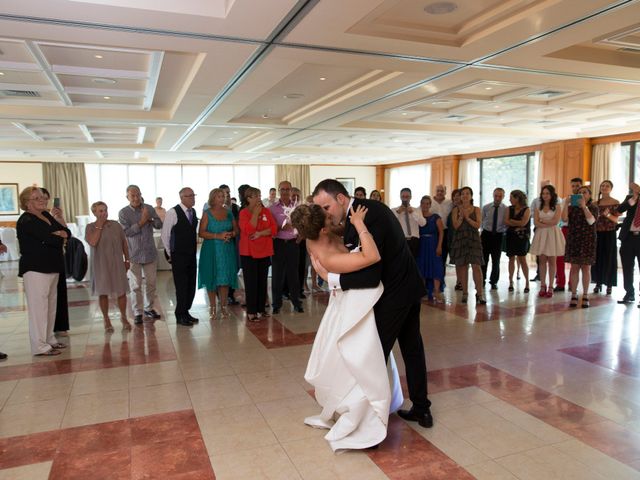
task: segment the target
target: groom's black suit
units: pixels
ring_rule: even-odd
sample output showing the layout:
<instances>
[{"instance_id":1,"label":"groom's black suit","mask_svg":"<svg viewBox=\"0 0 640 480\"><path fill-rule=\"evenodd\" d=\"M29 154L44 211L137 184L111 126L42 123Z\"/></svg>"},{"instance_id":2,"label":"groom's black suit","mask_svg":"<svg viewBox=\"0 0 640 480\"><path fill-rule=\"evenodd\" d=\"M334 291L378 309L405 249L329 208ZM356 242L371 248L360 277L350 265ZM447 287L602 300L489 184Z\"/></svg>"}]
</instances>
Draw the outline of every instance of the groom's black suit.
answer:
<instances>
[{"instance_id":1,"label":"groom's black suit","mask_svg":"<svg viewBox=\"0 0 640 480\"><path fill-rule=\"evenodd\" d=\"M362 203L368 210L365 217L365 225L374 238L381 257L381 261L360 271L340 275L340 285L343 290L376 287L381 280L384 287L384 292L374 308L377 327L386 360L397 338L405 365L409 392L415 411L423 414L430 408L430 402L427 398L427 375L424 348L420 331L420 315L421 299L426 293L423 281L418 271L415 261L410 252L401 226L393 212L382 202L367 200L353 199L353 209ZM348 214L345 226L344 237L345 246L351 250L360 244L357 230L352 225Z\"/></svg>"}]
</instances>

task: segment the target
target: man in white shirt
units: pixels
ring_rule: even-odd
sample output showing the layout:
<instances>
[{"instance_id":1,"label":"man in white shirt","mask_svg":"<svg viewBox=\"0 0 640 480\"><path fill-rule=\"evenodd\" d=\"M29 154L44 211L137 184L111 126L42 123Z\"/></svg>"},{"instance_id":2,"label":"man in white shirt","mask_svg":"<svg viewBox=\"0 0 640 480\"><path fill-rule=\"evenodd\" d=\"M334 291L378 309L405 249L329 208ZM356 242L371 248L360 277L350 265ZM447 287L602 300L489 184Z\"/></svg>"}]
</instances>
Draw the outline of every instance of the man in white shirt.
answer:
<instances>
[{"instance_id":1,"label":"man in white shirt","mask_svg":"<svg viewBox=\"0 0 640 480\"><path fill-rule=\"evenodd\" d=\"M400 196L401 200L401 206L394 208L393 211L401 225L410 250L415 260L419 252L419 227L426 225L426 220L422 215L420 209L415 209L409 204L412 197L412 193L410 189L406 187L401 190Z\"/></svg>"},{"instance_id":2,"label":"man in white shirt","mask_svg":"<svg viewBox=\"0 0 640 480\"><path fill-rule=\"evenodd\" d=\"M443 231L442 250L442 257L443 265L446 266L446 261L448 254L448 245L449 247L448 236L447 219L452 210L453 206L452 200L446 199L446 186L442 185L437 185L435 188L436 192L434 196L431 208L431 212L438 214L442 221L444 229Z\"/></svg>"},{"instance_id":3,"label":"man in white shirt","mask_svg":"<svg viewBox=\"0 0 640 480\"><path fill-rule=\"evenodd\" d=\"M506 206L503 202L505 190L499 187L494 189L493 194L493 202L486 204L482 209L482 230L481 237L484 260L484 264L482 265L483 281L486 282L487 269L489 258L491 258L492 267L490 278L491 289L496 291L500 273L500 261L502 244L502 240L507 228L504 222Z\"/></svg>"},{"instance_id":4,"label":"man in white shirt","mask_svg":"<svg viewBox=\"0 0 640 480\"><path fill-rule=\"evenodd\" d=\"M172 272L176 295L175 317L177 325L191 326L200 320L190 315L189 310L192 305L196 290L196 283L197 263L196 259L198 218L193 207L195 203L195 194L191 188L185 187L179 191L180 203L171 209L167 210L161 233L161 239L172 266Z\"/></svg>"}]
</instances>

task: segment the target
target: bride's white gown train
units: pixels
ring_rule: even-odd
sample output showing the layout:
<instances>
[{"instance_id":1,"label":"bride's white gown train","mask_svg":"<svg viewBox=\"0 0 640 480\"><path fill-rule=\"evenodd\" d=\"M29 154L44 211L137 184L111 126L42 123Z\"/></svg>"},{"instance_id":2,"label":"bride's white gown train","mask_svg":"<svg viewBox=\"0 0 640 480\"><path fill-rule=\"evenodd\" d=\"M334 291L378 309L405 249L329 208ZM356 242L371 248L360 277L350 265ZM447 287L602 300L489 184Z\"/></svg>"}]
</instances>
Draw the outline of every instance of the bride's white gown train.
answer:
<instances>
[{"instance_id":1,"label":"bride's white gown train","mask_svg":"<svg viewBox=\"0 0 640 480\"><path fill-rule=\"evenodd\" d=\"M378 444L386 437L389 412L395 412L402 404L403 399L396 366L391 354L388 372L376 327L373 307L384 291L381 283L377 288L342 291L337 291L332 294L315 339L305 375L305 380L315 387L315 396L322 409L320 414L306 418L305 423L313 427L331 429L325 437L334 451L341 449L364 449Z\"/></svg>"}]
</instances>

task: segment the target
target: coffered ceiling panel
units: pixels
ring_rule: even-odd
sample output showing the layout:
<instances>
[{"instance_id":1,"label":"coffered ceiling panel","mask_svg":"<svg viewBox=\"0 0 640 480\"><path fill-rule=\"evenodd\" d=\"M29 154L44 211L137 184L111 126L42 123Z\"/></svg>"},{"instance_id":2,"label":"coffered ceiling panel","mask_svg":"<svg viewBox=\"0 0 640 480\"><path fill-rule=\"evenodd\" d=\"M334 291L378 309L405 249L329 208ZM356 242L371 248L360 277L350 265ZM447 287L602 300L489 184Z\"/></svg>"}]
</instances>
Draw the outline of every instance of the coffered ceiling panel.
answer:
<instances>
[{"instance_id":1,"label":"coffered ceiling panel","mask_svg":"<svg viewBox=\"0 0 640 480\"><path fill-rule=\"evenodd\" d=\"M271 0L264 2L229 0L166 2L111 0L23 0L0 4L0 158L57 161L195 163L280 163L383 164L456 153L479 152L556 140L637 131L640 118L640 2L633 0L482 0L472 1L452 0Z\"/></svg>"}]
</instances>

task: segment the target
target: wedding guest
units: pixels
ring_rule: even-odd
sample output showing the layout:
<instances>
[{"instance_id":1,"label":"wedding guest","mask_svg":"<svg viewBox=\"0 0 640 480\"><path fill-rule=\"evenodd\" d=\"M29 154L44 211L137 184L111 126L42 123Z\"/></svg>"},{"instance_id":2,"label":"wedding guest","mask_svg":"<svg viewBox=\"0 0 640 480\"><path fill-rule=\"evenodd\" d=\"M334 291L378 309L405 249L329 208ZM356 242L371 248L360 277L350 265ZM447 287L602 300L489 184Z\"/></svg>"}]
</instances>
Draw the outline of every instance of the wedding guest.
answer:
<instances>
[{"instance_id":1,"label":"wedding guest","mask_svg":"<svg viewBox=\"0 0 640 480\"><path fill-rule=\"evenodd\" d=\"M630 185L631 194L627 196L617 209L620 214L627 212L621 228L619 236L621 243L620 254L623 270L623 278L625 293L624 297L617 302L624 305L635 302L634 277L634 271L636 261L640 267L640 208L638 208L638 200L640 196L640 186L632 181Z\"/></svg>"},{"instance_id":2,"label":"wedding guest","mask_svg":"<svg viewBox=\"0 0 640 480\"><path fill-rule=\"evenodd\" d=\"M471 264L476 293L476 304L487 304L482 287L482 272L481 267L483 260L482 244L480 239L479 230L481 223L481 210L473 205L473 190L469 187L461 187L460 192L460 204L454 207L451 214L453 226L455 232L451 248L452 257L455 261L457 276L461 283L462 289L462 303L468 303L468 269Z\"/></svg>"},{"instance_id":3,"label":"wedding guest","mask_svg":"<svg viewBox=\"0 0 640 480\"><path fill-rule=\"evenodd\" d=\"M155 202L156 202L156 206L154 208L155 212L162 222L164 222L166 214L166 209L162 207L163 202L163 198L161 197L156 197Z\"/></svg>"},{"instance_id":4,"label":"wedding guest","mask_svg":"<svg viewBox=\"0 0 640 480\"><path fill-rule=\"evenodd\" d=\"M277 192L276 188L273 187L269 189L269 196L266 198L262 200L264 206L268 208L269 208L276 202L277 198ZM240 194L241 202L244 197Z\"/></svg>"},{"instance_id":5,"label":"wedding guest","mask_svg":"<svg viewBox=\"0 0 640 480\"><path fill-rule=\"evenodd\" d=\"M197 248L197 231L198 219L194 208L196 195L190 187L184 187L179 192L180 203L168 210L163 225L161 236L165 251L171 264L172 275L176 294L175 315L177 325L190 327L199 322L198 318L191 315L189 311L191 309L196 290L197 266L196 252Z\"/></svg>"},{"instance_id":6,"label":"wedding guest","mask_svg":"<svg viewBox=\"0 0 640 480\"><path fill-rule=\"evenodd\" d=\"M268 208L264 207L260 199L260 192L257 188L249 187L244 191L249 205L241 211L239 219L240 237L240 253L244 280L247 311L247 317L249 321L259 321L261 317L268 317L265 307L266 300L268 271L273 253L273 237L277 231L277 226Z\"/></svg>"},{"instance_id":7,"label":"wedding guest","mask_svg":"<svg viewBox=\"0 0 640 480\"><path fill-rule=\"evenodd\" d=\"M369 199L379 201L381 202L382 201L382 197L380 192L377 190L372 190L370 194Z\"/></svg>"},{"instance_id":8,"label":"wedding guest","mask_svg":"<svg viewBox=\"0 0 640 480\"><path fill-rule=\"evenodd\" d=\"M420 243L419 238L419 228L425 225L425 220L418 209L413 208L410 204L412 193L410 188L405 187L401 189L400 195L401 205L392 209L401 225L410 250L414 258L417 258Z\"/></svg>"},{"instance_id":9,"label":"wedding guest","mask_svg":"<svg viewBox=\"0 0 640 480\"><path fill-rule=\"evenodd\" d=\"M157 251L153 235L153 228L162 229L162 222L151 206L143 202L141 192L137 185L129 185L126 190L126 197L130 204L119 211L119 222L122 226L128 243L130 258L130 267L128 273L131 286L134 317L134 324L143 324L143 315L154 320L162 317L154 310L154 304L156 293ZM145 301L143 304L143 271L145 282Z\"/></svg>"},{"instance_id":10,"label":"wedding guest","mask_svg":"<svg viewBox=\"0 0 640 480\"><path fill-rule=\"evenodd\" d=\"M422 197L420 204L421 212L426 221L425 225L420 228L420 247L417 259L418 270L425 281L425 285L427 289L427 294L430 300L435 299L437 303L443 303L444 299L442 295L440 287L444 280L444 268L441 260L443 239L443 224L442 220L438 214L431 212L432 200L430 196L426 195Z\"/></svg>"},{"instance_id":11,"label":"wedding guest","mask_svg":"<svg viewBox=\"0 0 640 480\"><path fill-rule=\"evenodd\" d=\"M299 246L296 241L297 235L290 221L290 213L297 205L291 197L292 191L291 183L283 180L279 185L280 198L269 208L278 227L274 240L274 254L272 258L272 291L273 313L278 314L282 306L283 290L286 284L289 288L289 297L296 312L303 313L304 309L300 301L299 281L298 276Z\"/></svg>"},{"instance_id":12,"label":"wedding guest","mask_svg":"<svg viewBox=\"0 0 640 480\"><path fill-rule=\"evenodd\" d=\"M612 291L612 287L617 285L617 255L618 257L617 246L616 231L619 214L617 210L620 202L611 196L611 192L613 188L613 183L609 180L604 180L599 187L599 195L596 203L598 210L596 225L597 236L595 262L591 270L592 281L596 284L592 293L600 293L603 284L606 286L606 294L611 295Z\"/></svg>"},{"instance_id":13,"label":"wedding guest","mask_svg":"<svg viewBox=\"0 0 640 480\"><path fill-rule=\"evenodd\" d=\"M307 282L309 259L305 239L300 236L297 239L299 256L298 261L298 275L300 296L301 300L306 298L305 292L309 292ZM302 203L302 193L300 189L296 187L292 187L292 197L294 204L299 205ZM286 293L288 294L288 289Z\"/></svg>"},{"instance_id":14,"label":"wedding guest","mask_svg":"<svg viewBox=\"0 0 640 480\"><path fill-rule=\"evenodd\" d=\"M505 225L507 225L506 240L506 253L509 259L509 285L508 290L513 293L514 289L513 275L514 275L516 260L518 264L525 276L526 282L524 293L529 293L529 270L526 256L529 250L531 211L527 204L527 198L525 193L520 190L513 190L510 194L510 201L511 205L507 210L505 216Z\"/></svg>"},{"instance_id":15,"label":"wedding guest","mask_svg":"<svg viewBox=\"0 0 640 480\"><path fill-rule=\"evenodd\" d=\"M230 192L230 188L227 184L223 184L218 187L225 192L225 207L231 210L234 220L238 223L239 213L240 207L236 204L231 201ZM238 305L239 303L235 298L235 288L231 287L228 290L228 297L227 301L228 305ZM240 269L240 260L239 247L238 243L235 238L232 241L234 245L236 252L236 266Z\"/></svg>"},{"instance_id":16,"label":"wedding guest","mask_svg":"<svg viewBox=\"0 0 640 480\"><path fill-rule=\"evenodd\" d=\"M2 243L2 241L0 241L0 255L5 253L8 251L7 246ZM6 353L0 352L0 360L4 360L8 358L8 356Z\"/></svg>"},{"instance_id":17,"label":"wedding guest","mask_svg":"<svg viewBox=\"0 0 640 480\"><path fill-rule=\"evenodd\" d=\"M583 295L581 304L582 308L589 308L589 286L591 279L591 266L595 264L597 234L596 229L596 222L598 215L598 207L592 203L592 193L589 187L583 186L578 189L578 195L582 196L578 201L576 206L571 205L571 196L566 198L562 213L562 217L568 224L565 253L565 261L571 264L569 285L571 292L570 306L575 308L578 304L577 290L580 273L582 274Z\"/></svg>"},{"instance_id":18,"label":"wedding guest","mask_svg":"<svg viewBox=\"0 0 640 480\"><path fill-rule=\"evenodd\" d=\"M365 188L361 186L357 187L356 187L354 191L354 197L360 199L366 199L367 197Z\"/></svg>"},{"instance_id":19,"label":"wedding guest","mask_svg":"<svg viewBox=\"0 0 640 480\"><path fill-rule=\"evenodd\" d=\"M505 194L504 189L498 187L493 190L493 202L486 204L482 210L482 228L481 237L483 252L483 260L484 262L482 266L483 282L486 282L488 262L491 257L492 268L489 282L491 286L491 290L497 290L497 284L499 280L500 272L500 259L502 251L502 246L504 234L507 228L504 222L507 208L502 202Z\"/></svg>"},{"instance_id":20,"label":"wedding guest","mask_svg":"<svg viewBox=\"0 0 640 480\"><path fill-rule=\"evenodd\" d=\"M435 195L433 196L431 210L434 213L438 214L442 220L444 229L443 232L443 250L441 258L443 264L443 268L446 267L447 259L449 252L449 248L450 242L448 237L450 231L448 223L448 218L454 205L452 201L446 198L446 186L440 184L435 186Z\"/></svg>"},{"instance_id":21,"label":"wedding guest","mask_svg":"<svg viewBox=\"0 0 640 480\"><path fill-rule=\"evenodd\" d=\"M203 214L199 229L199 236L204 239L200 252L198 280L198 288L206 288L210 305L210 319L229 319L229 314L227 307L228 291L229 287L237 288L237 270L235 245L233 241L238 232L237 224L231 211L225 207L225 194L223 190L216 188L210 191L208 203L210 208ZM220 308L219 314L216 307L219 300Z\"/></svg>"},{"instance_id":22,"label":"wedding guest","mask_svg":"<svg viewBox=\"0 0 640 480\"><path fill-rule=\"evenodd\" d=\"M446 218L446 222L445 222L447 234L446 235L447 246L449 259L449 263L455 265L455 260L452 255L453 255L451 249L453 241L455 234L455 230L453 227L453 223L451 211L450 211ZM460 189L454 189L452 192L452 196L451 200L452 204L452 208L456 206L460 205ZM457 275L457 269L456 271L456 279L455 290L457 291L462 290L462 285ZM446 262L443 262L445 266L446 268Z\"/></svg>"},{"instance_id":23,"label":"wedding guest","mask_svg":"<svg viewBox=\"0 0 640 480\"><path fill-rule=\"evenodd\" d=\"M18 276L23 278L25 295L27 302L31 351L33 355L40 356L60 355L60 349L66 348L66 345L58 342L53 332L57 298L57 284L60 272L64 270L64 258L63 249L65 241L70 235L69 230L58 222L47 210L47 201L41 190L35 187L27 187L19 195L20 207L24 212L17 221L17 235L20 253Z\"/></svg>"},{"instance_id":24,"label":"wedding guest","mask_svg":"<svg viewBox=\"0 0 640 480\"><path fill-rule=\"evenodd\" d=\"M123 230L119 223L108 219L108 208L105 202L99 201L91 204L91 212L96 217L96 221L87 225L85 232L85 239L92 249L90 258L92 275L91 282L92 295L97 295L99 299L99 306L103 317L104 329L108 332L114 331L109 315L109 297L112 295L116 297L123 329L130 330L131 326L127 319L127 294L130 290L127 278L127 271L130 266L128 244Z\"/></svg>"},{"instance_id":25,"label":"wedding guest","mask_svg":"<svg viewBox=\"0 0 640 480\"><path fill-rule=\"evenodd\" d=\"M56 314L54 326L54 333L58 336L68 336L68 332L70 328L68 304L68 293L66 279L66 270L63 263L63 268L59 273L57 288L57 293ZM67 227L62 210L59 205L53 205L49 212L62 226ZM39 188L47 201L47 209L49 204L51 196L49 191L45 188Z\"/></svg>"},{"instance_id":26,"label":"wedding guest","mask_svg":"<svg viewBox=\"0 0 640 480\"><path fill-rule=\"evenodd\" d=\"M558 224L560 220L562 211L558 203L558 197L555 188L551 185L546 185L541 189L539 207L534 210L534 224L536 229L529 253L539 256L539 275L541 284L539 293L539 297L551 298L553 294L553 283L556 271L556 257L565 253L565 240ZM548 282L546 281L548 273Z\"/></svg>"},{"instance_id":27,"label":"wedding guest","mask_svg":"<svg viewBox=\"0 0 640 480\"><path fill-rule=\"evenodd\" d=\"M565 291L566 278L565 269L565 260L563 255L557 257L556 262L556 286L553 291L560 292ZM570 180L570 187L573 194L578 194L579 189L582 187L583 181L580 177L575 177ZM569 225L561 218L560 226L566 242ZM558 202L559 208L563 209L562 199L558 198Z\"/></svg>"}]
</instances>

